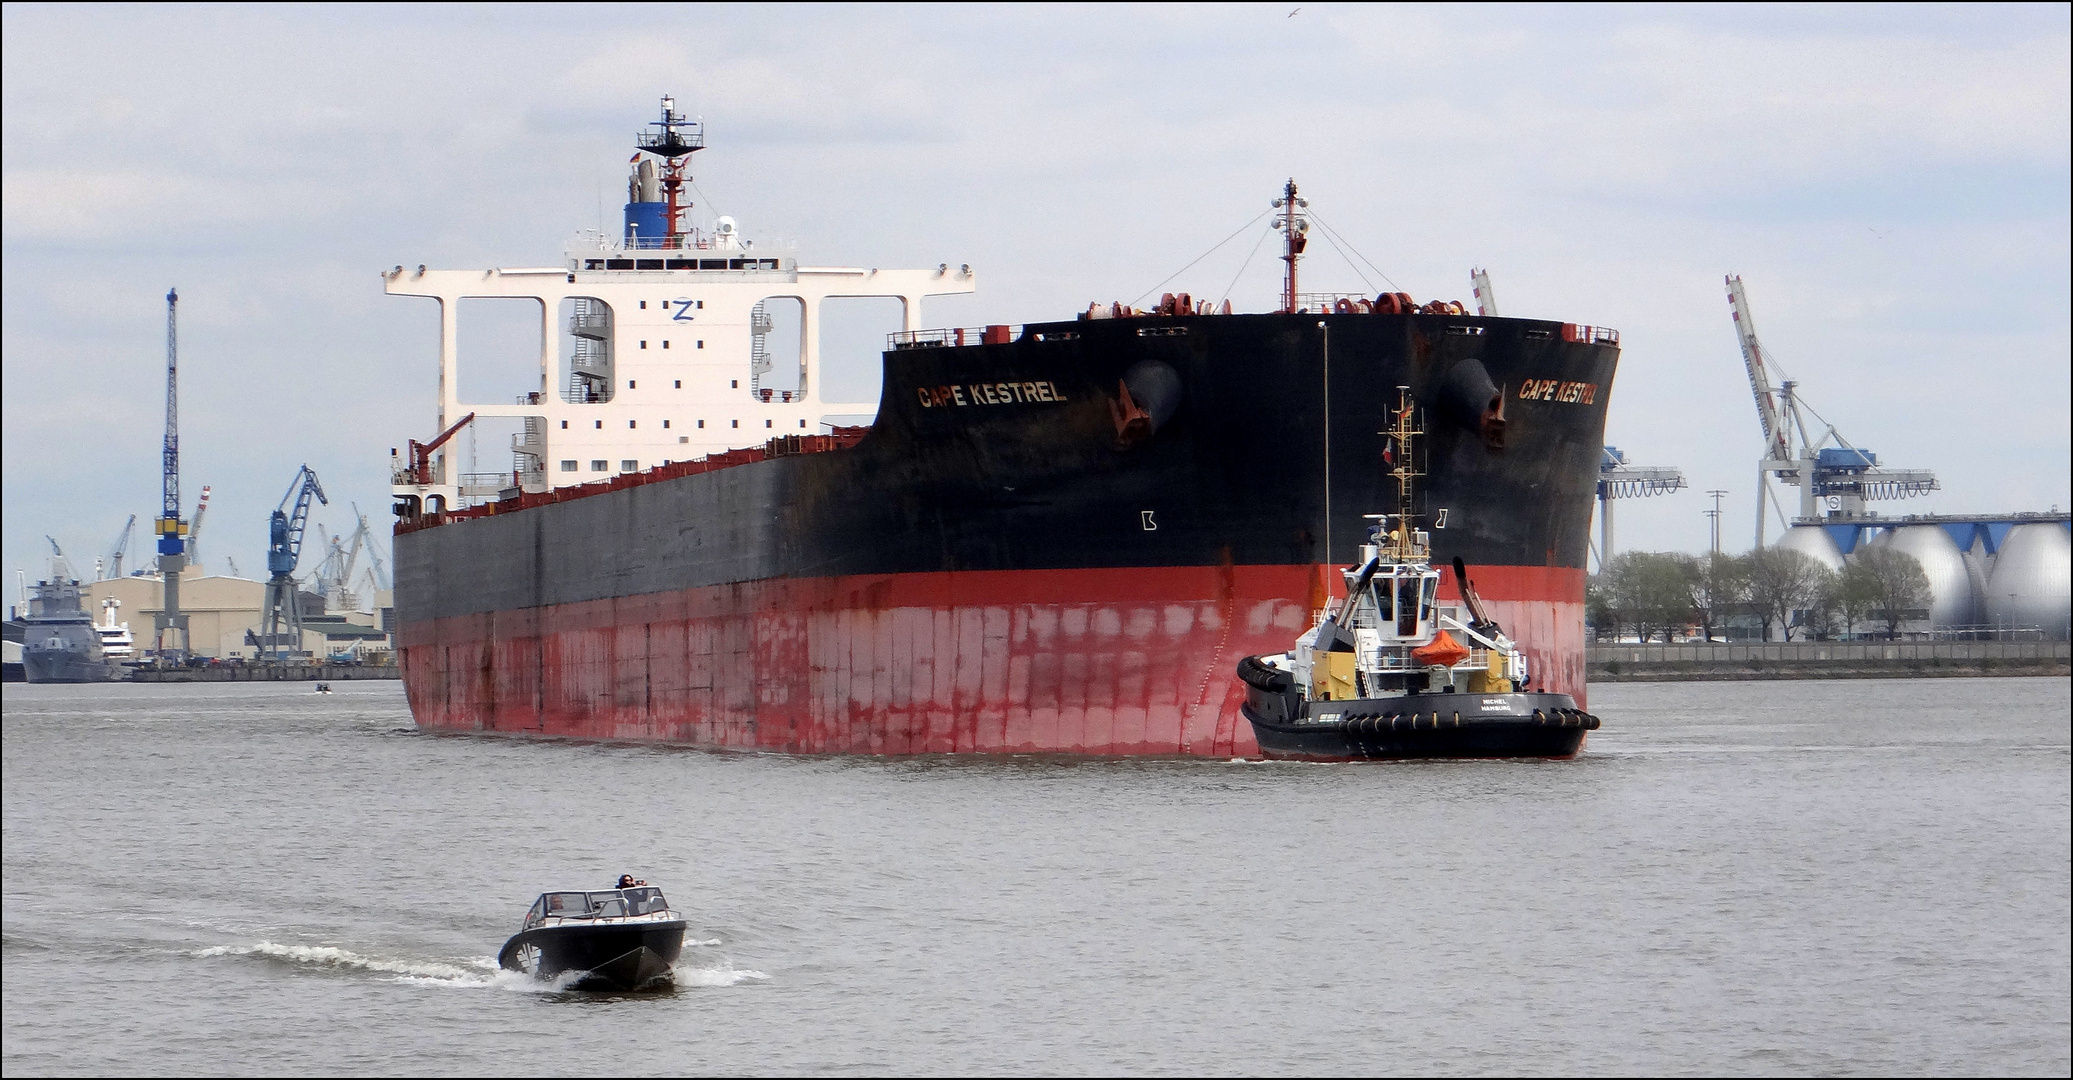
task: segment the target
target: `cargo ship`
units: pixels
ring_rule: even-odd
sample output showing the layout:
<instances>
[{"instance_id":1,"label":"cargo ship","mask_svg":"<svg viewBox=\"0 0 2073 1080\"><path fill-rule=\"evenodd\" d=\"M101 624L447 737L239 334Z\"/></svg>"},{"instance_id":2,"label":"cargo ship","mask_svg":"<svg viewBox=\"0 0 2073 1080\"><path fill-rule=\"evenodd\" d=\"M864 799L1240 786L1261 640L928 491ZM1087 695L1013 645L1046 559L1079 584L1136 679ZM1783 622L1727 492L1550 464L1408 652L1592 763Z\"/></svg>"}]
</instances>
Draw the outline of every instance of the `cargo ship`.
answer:
<instances>
[{"instance_id":1,"label":"cargo ship","mask_svg":"<svg viewBox=\"0 0 2073 1080\"><path fill-rule=\"evenodd\" d=\"M1281 651L1335 601L1389 482L1376 457L1401 385L1430 417L1424 494L1433 558L1473 564L1484 603L1523 650L1539 690L1583 699L1583 615L1587 535L1619 335L1601 326L1470 314L1460 302L1298 291L1309 216L1292 180L1273 207L1286 267L1277 310L1252 314L1174 294L1147 308L1099 303L1051 322L924 329L922 300L977 287L969 263L902 269L802 265L791 250L745 240L730 219L689 225L690 157L704 147L704 129L664 98L661 118L638 136L622 233L579 236L558 265L457 271L398 266L383 273L387 293L436 299L441 316L439 434L393 454L398 651L409 702L421 727L819 754L1005 753L1248 756L1259 753L1235 670L1240 657ZM507 402L464 402L459 395L457 305L468 296L535 300L543 329L538 388ZM904 320L882 354L877 399L845 402L824 396L817 327L822 302L833 297L898 297ZM515 427L510 472L464 474L453 439L489 417ZM773 308L797 311L798 352L772 345Z\"/></svg>"}]
</instances>

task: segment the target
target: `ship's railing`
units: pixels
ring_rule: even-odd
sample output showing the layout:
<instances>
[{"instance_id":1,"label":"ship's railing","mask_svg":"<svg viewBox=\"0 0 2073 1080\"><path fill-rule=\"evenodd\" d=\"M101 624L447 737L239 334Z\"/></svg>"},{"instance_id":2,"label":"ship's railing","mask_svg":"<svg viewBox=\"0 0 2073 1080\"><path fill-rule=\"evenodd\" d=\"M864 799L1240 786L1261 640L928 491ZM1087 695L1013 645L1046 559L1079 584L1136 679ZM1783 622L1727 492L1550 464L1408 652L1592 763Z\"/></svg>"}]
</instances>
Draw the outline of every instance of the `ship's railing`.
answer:
<instances>
[{"instance_id":1,"label":"ship's railing","mask_svg":"<svg viewBox=\"0 0 2073 1080\"><path fill-rule=\"evenodd\" d=\"M1302 312L1330 312L1339 301L1373 302L1373 294L1357 292L1298 292L1297 297L1298 309Z\"/></svg>"},{"instance_id":2,"label":"ship's railing","mask_svg":"<svg viewBox=\"0 0 2073 1080\"><path fill-rule=\"evenodd\" d=\"M1620 333L1612 328L1573 324L1563 324L1563 340L1578 343L1619 345Z\"/></svg>"},{"instance_id":3,"label":"ship's railing","mask_svg":"<svg viewBox=\"0 0 2073 1080\"><path fill-rule=\"evenodd\" d=\"M715 233L698 230L673 236L637 236L631 244L619 234L583 229L564 248L572 257L590 253L609 253L632 250L726 251L745 257L773 253L795 253L798 245L796 238L768 237L744 239L735 234L724 238Z\"/></svg>"},{"instance_id":4,"label":"ship's railing","mask_svg":"<svg viewBox=\"0 0 2073 1080\"><path fill-rule=\"evenodd\" d=\"M998 324L979 327L944 328L898 332L888 335L888 350L902 350L919 348L954 347L983 344L1007 344L1021 337L1023 328L1020 324Z\"/></svg>"}]
</instances>

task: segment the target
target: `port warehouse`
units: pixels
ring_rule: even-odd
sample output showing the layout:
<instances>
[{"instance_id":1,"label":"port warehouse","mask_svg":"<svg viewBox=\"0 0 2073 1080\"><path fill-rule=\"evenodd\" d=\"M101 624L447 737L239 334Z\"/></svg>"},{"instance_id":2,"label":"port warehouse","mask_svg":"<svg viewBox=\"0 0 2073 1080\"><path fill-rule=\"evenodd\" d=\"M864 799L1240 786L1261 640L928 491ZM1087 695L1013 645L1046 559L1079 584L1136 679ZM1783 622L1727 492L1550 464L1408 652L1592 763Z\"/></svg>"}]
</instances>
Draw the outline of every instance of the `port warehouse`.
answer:
<instances>
[{"instance_id":1,"label":"port warehouse","mask_svg":"<svg viewBox=\"0 0 2073 1080\"><path fill-rule=\"evenodd\" d=\"M256 636L262 623L266 582L234 577L203 576L191 566L181 581L181 609L189 618L192 656L205 659L250 660L257 655ZM389 591L375 594L374 610L325 613L325 600L315 593L303 592L304 626L300 651L315 659L343 655L364 663L383 663L392 655L390 632L395 617ZM150 650L152 618L163 610L163 582L153 574L80 583L85 611L99 622L107 598L121 602L117 621L131 625L140 659ZM22 625L10 618L7 634L10 655L19 648Z\"/></svg>"}]
</instances>

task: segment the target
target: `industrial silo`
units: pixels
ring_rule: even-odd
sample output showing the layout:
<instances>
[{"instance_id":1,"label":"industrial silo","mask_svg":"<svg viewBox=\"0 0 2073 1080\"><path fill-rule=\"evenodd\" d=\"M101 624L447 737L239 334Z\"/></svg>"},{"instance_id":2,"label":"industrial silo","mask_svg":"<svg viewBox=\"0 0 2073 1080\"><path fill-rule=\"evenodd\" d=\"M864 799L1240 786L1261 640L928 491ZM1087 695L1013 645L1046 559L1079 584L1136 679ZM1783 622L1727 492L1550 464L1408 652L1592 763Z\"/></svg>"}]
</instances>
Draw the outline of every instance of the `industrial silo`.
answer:
<instances>
[{"instance_id":1,"label":"industrial silo","mask_svg":"<svg viewBox=\"0 0 2073 1080\"><path fill-rule=\"evenodd\" d=\"M1811 557L1833 571L1840 572L1844 565L1843 555L1836 542L1826 529L1817 525L1795 525L1786 530L1774 546L1779 549L1796 550Z\"/></svg>"},{"instance_id":2,"label":"industrial silo","mask_svg":"<svg viewBox=\"0 0 2073 1080\"><path fill-rule=\"evenodd\" d=\"M1985 606L1985 622L1991 627L2018 628L2041 628L2048 638L2063 640L2069 636L2069 610L2073 610L2073 546L2065 526L2055 522L2035 522L2016 525L2001 543L1989 582Z\"/></svg>"},{"instance_id":3,"label":"industrial silo","mask_svg":"<svg viewBox=\"0 0 2073 1080\"><path fill-rule=\"evenodd\" d=\"M1947 531L1938 525L1910 525L1887 530L1872 541L1872 545L1906 553L1916 559L1927 577L1933 595L1929 619L1931 630L1943 630L1972 627L1978 622L1977 604L1971 575L1962 554Z\"/></svg>"}]
</instances>

